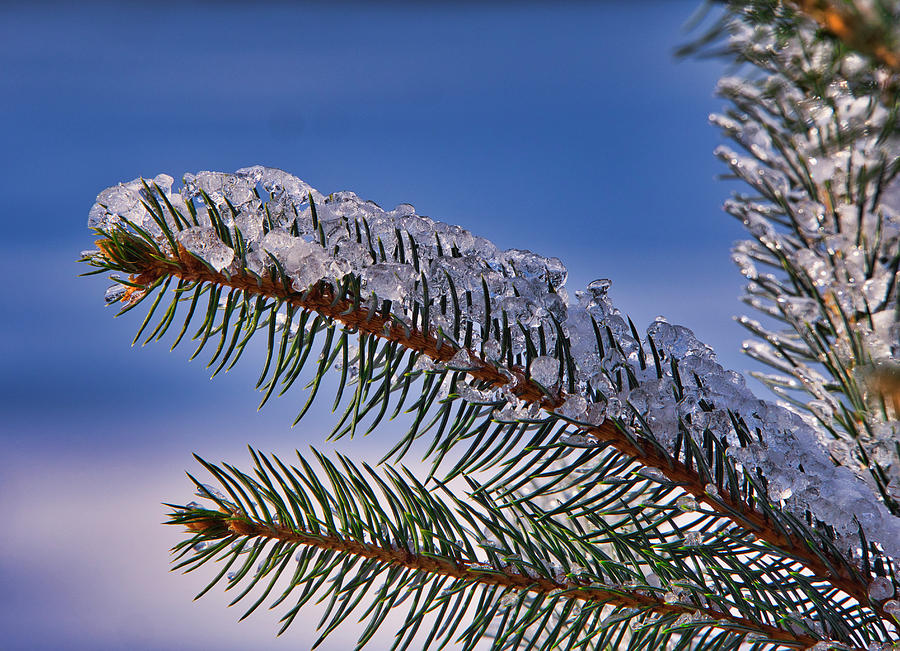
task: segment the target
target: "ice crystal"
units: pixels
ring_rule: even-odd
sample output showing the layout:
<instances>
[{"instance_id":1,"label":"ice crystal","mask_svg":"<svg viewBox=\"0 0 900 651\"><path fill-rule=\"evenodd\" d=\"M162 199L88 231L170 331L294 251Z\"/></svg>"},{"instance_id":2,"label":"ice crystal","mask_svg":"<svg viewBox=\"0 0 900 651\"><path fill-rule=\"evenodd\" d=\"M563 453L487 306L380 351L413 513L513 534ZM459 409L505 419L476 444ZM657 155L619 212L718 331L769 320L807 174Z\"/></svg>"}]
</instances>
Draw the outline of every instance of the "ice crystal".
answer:
<instances>
[{"instance_id":1,"label":"ice crystal","mask_svg":"<svg viewBox=\"0 0 900 651\"><path fill-rule=\"evenodd\" d=\"M684 539L684 546L698 546L702 544L702 535L698 532L694 531L690 531L685 534Z\"/></svg>"},{"instance_id":2,"label":"ice crystal","mask_svg":"<svg viewBox=\"0 0 900 651\"><path fill-rule=\"evenodd\" d=\"M198 227L188 228L177 233L176 239L186 250L205 261L217 271L221 271L230 265L234 259L234 251L220 240L215 230L211 227Z\"/></svg>"},{"instance_id":3,"label":"ice crystal","mask_svg":"<svg viewBox=\"0 0 900 651\"><path fill-rule=\"evenodd\" d=\"M676 501L676 506L681 510L687 512L695 510L700 506L693 497L686 495L679 497Z\"/></svg>"},{"instance_id":4,"label":"ice crystal","mask_svg":"<svg viewBox=\"0 0 900 651\"><path fill-rule=\"evenodd\" d=\"M510 592L503 595L500 600L499 605L501 609L505 610L517 605L519 598L514 592Z\"/></svg>"},{"instance_id":5,"label":"ice crystal","mask_svg":"<svg viewBox=\"0 0 900 651\"><path fill-rule=\"evenodd\" d=\"M104 299L107 304L111 304L120 301L125 297L128 287L122 284L117 284L109 287L105 293Z\"/></svg>"}]
</instances>

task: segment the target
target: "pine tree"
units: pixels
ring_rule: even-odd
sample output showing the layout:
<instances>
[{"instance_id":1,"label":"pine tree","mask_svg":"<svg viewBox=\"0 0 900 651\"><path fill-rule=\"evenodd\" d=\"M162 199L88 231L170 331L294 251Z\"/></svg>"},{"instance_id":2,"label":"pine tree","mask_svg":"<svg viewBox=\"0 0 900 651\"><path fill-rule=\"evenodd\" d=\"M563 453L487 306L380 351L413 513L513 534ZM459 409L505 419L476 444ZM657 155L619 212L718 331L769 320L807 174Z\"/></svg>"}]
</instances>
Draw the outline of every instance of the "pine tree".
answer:
<instances>
[{"instance_id":1,"label":"pine tree","mask_svg":"<svg viewBox=\"0 0 900 651\"><path fill-rule=\"evenodd\" d=\"M171 523L187 531L174 551L177 569L214 568L206 592L220 583L252 612L263 604L283 611L282 633L310 601L325 600L322 637L347 621L360 622L360 646L371 638L393 608L402 613L396 647L656 649L898 649L896 588L900 542L900 454L897 381L900 245L900 142L897 135L900 34L899 8L879 0L727 3L687 52L731 58L738 76L722 78L718 89L730 107L712 119L740 149L715 152L748 188L725 204L751 235L732 255L748 282L744 299L764 320L739 319L754 336L743 349L775 371L755 375L775 392L778 403L761 401L686 328L658 319L643 333L609 301L609 280L600 280L569 296L563 263L527 251L503 249L463 229L420 216L406 203L388 212L348 191L323 195L289 173L261 167L186 175L180 190L166 174L104 189L89 216L98 247L81 255L94 273L114 272L106 300L124 312L149 305L134 342L175 334L173 348L191 338L215 375L234 366L253 340L266 342L259 382L263 404L276 393L306 391L298 422L327 387L334 387L332 439L364 435L407 413L408 429L375 466L319 452L286 460L252 450L249 470L197 458L204 477L190 476L201 502L171 504ZM423 475L402 467L404 456L424 450L429 465Z\"/></svg>"}]
</instances>

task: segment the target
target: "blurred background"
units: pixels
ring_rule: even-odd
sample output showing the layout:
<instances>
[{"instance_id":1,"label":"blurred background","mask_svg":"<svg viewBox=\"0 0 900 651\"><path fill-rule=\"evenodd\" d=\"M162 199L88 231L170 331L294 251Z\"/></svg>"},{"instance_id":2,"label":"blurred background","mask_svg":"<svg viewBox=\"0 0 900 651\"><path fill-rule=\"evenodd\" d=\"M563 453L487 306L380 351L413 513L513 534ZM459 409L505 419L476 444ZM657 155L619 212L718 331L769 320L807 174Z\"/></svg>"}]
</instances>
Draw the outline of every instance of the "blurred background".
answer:
<instances>
[{"instance_id":1,"label":"blurred background","mask_svg":"<svg viewBox=\"0 0 900 651\"><path fill-rule=\"evenodd\" d=\"M421 214L464 226L506 248L526 248L561 258L570 267L570 292L601 276L613 279L612 298L643 330L657 313L690 327L717 350L723 365L741 370L749 364L739 353L740 278L729 262L729 245L742 231L719 208L729 191L711 154L718 138L706 117L722 104L712 96L721 63L674 60L673 49L690 37L681 29L698 2L644 2L226 3L3 3L0 11L0 191L4 199L0 253L3 314L0 341L0 624L4 649L304 649L315 640L313 616L276 639L275 615L261 613L242 623L219 589L193 604L204 577L168 573L168 549L180 536L162 525L165 501L189 502L192 491L183 471L197 469L190 452L247 467L246 444L288 456L294 448L338 449L358 459L377 459L393 440L390 424L368 438L331 445L322 440L331 420L324 400L314 416L289 430L302 395L298 390L256 412L258 357L248 353L233 371L212 381L200 357L188 365L189 348L129 347L138 323L136 315L114 320L103 304L104 278L79 279L78 251L93 246L85 219L98 191L134 177L267 165L289 170L325 193L348 188L388 209L401 202L413 203ZM320 648L344 649L356 636L344 627Z\"/></svg>"}]
</instances>

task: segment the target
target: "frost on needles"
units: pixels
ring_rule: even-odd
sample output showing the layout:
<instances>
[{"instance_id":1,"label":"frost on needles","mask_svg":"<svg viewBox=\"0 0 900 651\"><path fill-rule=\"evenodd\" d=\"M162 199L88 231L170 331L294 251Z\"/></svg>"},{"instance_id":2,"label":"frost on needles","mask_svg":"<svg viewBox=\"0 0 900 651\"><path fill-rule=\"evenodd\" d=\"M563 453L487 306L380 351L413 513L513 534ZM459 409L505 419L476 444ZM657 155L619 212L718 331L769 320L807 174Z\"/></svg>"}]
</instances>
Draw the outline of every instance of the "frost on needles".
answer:
<instances>
[{"instance_id":1,"label":"frost on needles","mask_svg":"<svg viewBox=\"0 0 900 651\"><path fill-rule=\"evenodd\" d=\"M297 294L324 283L333 288L355 278L360 304L373 312L386 309L393 324L434 334L456 353L450 358L428 364L459 370L473 370L488 362L509 382L488 387L475 383L458 386L458 394L472 402L496 403L494 418L513 421L538 417L540 403L522 401L512 389L525 372L552 400L551 411L585 429L585 433L564 437L564 443L579 447L598 445L590 430L610 419L638 441L651 441L674 454L686 444L678 436L690 436L698 448L710 434L724 443L735 467L766 478L769 498L804 520L807 513L836 532L841 549L858 550L857 534L861 526L868 540L880 544L889 556L900 557L900 519L892 516L862 475L836 463L821 442L827 438L814 421L784 407L755 398L739 373L721 368L712 349L698 340L689 329L657 318L641 336L609 299L610 281L599 280L570 296L565 286L567 272L560 260L517 249L504 250L464 229L421 216L407 203L388 211L347 191L324 195L282 170L255 166L232 173L205 172L185 175L183 188L174 191L172 178L162 174L149 183L139 179L103 190L91 212L88 225L105 233L128 228L152 239L164 259L185 250L223 278L283 278ZM813 253L797 239L786 239L767 227L763 239L782 242L778 250L801 266ZM893 213L881 212L883 238L897 237ZM731 154L737 171L748 170L750 163ZM753 206L735 203L731 208L753 216ZM769 254L757 245L743 245L756 257ZM879 313L878 328L893 327ZM140 293L131 292L120 299L133 302ZM827 235L817 235L810 243L818 246ZM713 484L707 491L715 501L718 490ZM118 298L125 286L112 291Z\"/></svg>"}]
</instances>

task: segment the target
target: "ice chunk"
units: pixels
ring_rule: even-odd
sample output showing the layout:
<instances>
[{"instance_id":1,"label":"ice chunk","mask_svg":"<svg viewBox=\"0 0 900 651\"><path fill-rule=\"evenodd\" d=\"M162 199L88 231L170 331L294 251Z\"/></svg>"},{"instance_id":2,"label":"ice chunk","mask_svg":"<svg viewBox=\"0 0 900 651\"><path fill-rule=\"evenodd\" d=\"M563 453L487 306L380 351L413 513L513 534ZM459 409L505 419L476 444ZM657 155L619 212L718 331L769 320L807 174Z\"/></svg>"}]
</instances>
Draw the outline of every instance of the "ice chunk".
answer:
<instances>
[{"instance_id":1,"label":"ice chunk","mask_svg":"<svg viewBox=\"0 0 900 651\"><path fill-rule=\"evenodd\" d=\"M584 420L587 412L587 401L581 395L569 395L561 407L557 411L560 415L573 420Z\"/></svg>"},{"instance_id":2,"label":"ice chunk","mask_svg":"<svg viewBox=\"0 0 900 651\"><path fill-rule=\"evenodd\" d=\"M377 294L380 299L401 302L410 295L414 279L414 270L410 265L395 263L377 263L364 268L362 275L366 289Z\"/></svg>"},{"instance_id":3,"label":"ice chunk","mask_svg":"<svg viewBox=\"0 0 900 651\"><path fill-rule=\"evenodd\" d=\"M499 608L502 610L506 610L514 606L518 603L519 599L518 595L514 592L508 592L502 596L499 602Z\"/></svg>"},{"instance_id":4,"label":"ice chunk","mask_svg":"<svg viewBox=\"0 0 900 651\"><path fill-rule=\"evenodd\" d=\"M501 344L495 340L489 339L484 342L483 347L483 353L485 358L489 360L499 360L501 353Z\"/></svg>"},{"instance_id":5,"label":"ice chunk","mask_svg":"<svg viewBox=\"0 0 900 651\"><path fill-rule=\"evenodd\" d=\"M477 363L467 349L463 348L456 352L454 356L447 362L448 367L463 370L477 368Z\"/></svg>"},{"instance_id":6,"label":"ice chunk","mask_svg":"<svg viewBox=\"0 0 900 651\"><path fill-rule=\"evenodd\" d=\"M131 181L107 188L98 195L95 203L90 212L88 222L88 227L107 229L114 227L123 219L128 220L140 226L144 223L144 217L149 215L142 202L144 198L144 189L140 179Z\"/></svg>"},{"instance_id":7,"label":"ice chunk","mask_svg":"<svg viewBox=\"0 0 900 651\"><path fill-rule=\"evenodd\" d=\"M878 601L882 601L890 598L894 595L895 589L893 583L888 579L884 577L876 577L869 585L868 593L871 599Z\"/></svg>"},{"instance_id":8,"label":"ice chunk","mask_svg":"<svg viewBox=\"0 0 900 651\"><path fill-rule=\"evenodd\" d=\"M900 602L892 599L883 604L883 608L886 613L892 616L895 620L900 621Z\"/></svg>"},{"instance_id":9,"label":"ice chunk","mask_svg":"<svg viewBox=\"0 0 900 651\"><path fill-rule=\"evenodd\" d=\"M116 284L111 286L106 290L104 298L106 304L108 305L120 301L125 297L128 287L121 284Z\"/></svg>"},{"instance_id":10,"label":"ice chunk","mask_svg":"<svg viewBox=\"0 0 900 651\"><path fill-rule=\"evenodd\" d=\"M694 531L690 531L685 534L684 539L684 546L698 546L702 544L702 535L698 532Z\"/></svg>"},{"instance_id":11,"label":"ice chunk","mask_svg":"<svg viewBox=\"0 0 900 651\"><path fill-rule=\"evenodd\" d=\"M563 287L567 278L567 270L558 258L546 258L527 250L511 249L504 253L505 262L514 269L517 274L527 277L536 277L548 282L555 288Z\"/></svg>"},{"instance_id":12,"label":"ice chunk","mask_svg":"<svg viewBox=\"0 0 900 651\"><path fill-rule=\"evenodd\" d=\"M232 263L234 259L234 251L222 242L214 228L208 227L196 226L177 232L175 236L177 241L189 252L205 261L217 271L221 271Z\"/></svg>"},{"instance_id":13,"label":"ice chunk","mask_svg":"<svg viewBox=\"0 0 900 651\"><path fill-rule=\"evenodd\" d=\"M530 368L531 377L540 384L546 387L550 387L554 385L558 379L559 369L559 362L555 358L547 356L538 356L532 362Z\"/></svg>"},{"instance_id":14,"label":"ice chunk","mask_svg":"<svg viewBox=\"0 0 900 651\"><path fill-rule=\"evenodd\" d=\"M697 510L699 506L695 499L691 496L687 495L683 495L676 500L676 504L677 508L683 511L687 512Z\"/></svg>"}]
</instances>

